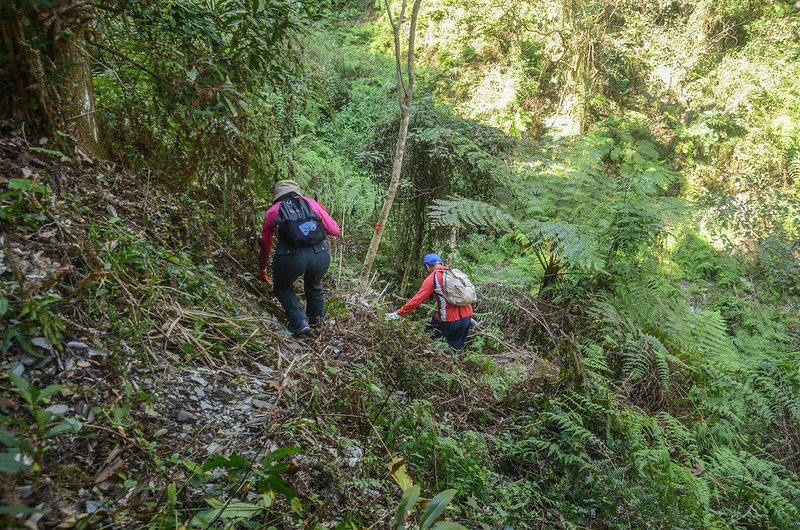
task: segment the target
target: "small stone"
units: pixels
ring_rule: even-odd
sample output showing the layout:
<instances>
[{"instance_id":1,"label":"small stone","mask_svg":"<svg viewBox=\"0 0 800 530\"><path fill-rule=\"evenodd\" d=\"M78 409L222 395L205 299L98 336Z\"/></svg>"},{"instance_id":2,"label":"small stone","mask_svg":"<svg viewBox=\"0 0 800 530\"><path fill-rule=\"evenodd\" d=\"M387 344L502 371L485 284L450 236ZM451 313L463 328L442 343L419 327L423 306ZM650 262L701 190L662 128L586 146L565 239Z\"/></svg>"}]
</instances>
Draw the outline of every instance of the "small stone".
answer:
<instances>
[{"instance_id":1,"label":"small stone","mask_svg":"<svg viewBox=\"0 0 800 530\"><path fill-rule=\"evenodd\" d=\"M203 388L199 387L198 387L194 389L195 394L199 397L201 398L205 397L206 394Z\"/></svg>"},{"instance_id":2,"label":"small stone","mask_svg":"<svg viewBox=\"0 0 800 530\"><path fill-rule=\"evenodd\" d=\"M53 347L52 342L48 339L44 337L36 337L31 339L31 343L40 348L50 351Z\"/></svg>"},{"instance_id":3,"label":"small stone","mask_svg":"<svg viewBox=\"0 0 800 530\"><path fill-rule=\"evenodd\" d=\"M190 376L190 380L191 379L204 387L208 385L207 381L203 378L198 375L194 374Z\"/></svg>"},{"instance_id":4,"label":"small stone","mask_svg":"<svg viewBox=\"0 0 800 530\"><path fill-rule=\"evenodd\" d=\"M200 404L201 409L206 410L212 410L214 407L210 404L204 400L202 400L201 399Z\"/></svg>"},{"instance_id":5,"label":"small stone","mask_svg":"<svg viewBox=\"0 0 800 530\"><path fill-rule=\"evenodd\" d=\"M270 403L266 401L259 399L254 398L253 400L252 398L252 406L255 408L268 408L270 405Z\"/></svg>"},{"instance_id":6,"label":"small stone","mask_svg":"<svg viewBox=\"0 0 800 530\"><path fill-rule=\"evenodd\" d=\"M210 454L212 454L218 451L221 446L217 443L215 442L206 447L206 451Z\"/></svg>"},{"instance_id":7,"label":"small stone","mask_svg":"<svg viewBox=\"0 0 800 530\"><path fill-rule=\"evenodd\" d=\"M48 407L45 410L54 414L64 414L69 410L69 406L65 404L56 404Z\"/></svg>"},{"instance_id":8,"label":"small stone","mask_svg":"<svg viewBox=\"0 0 800 530\"><path fill-rule=\"evenodd\" d=\"M71 341L66 344L67 348L76 349L87 349L88 345L83 342L79 341Z\"/></svg>"},{"instance_id":9,"label":"small stone","mask_svg":"<svg viewBox=\"0 0 800 530\"><path fill-rule=\"evenodd\" d=\"M264 365L257 362L254 362L255 366L257 367L261 374L266 376L270 376L274 374L274 370Z\"/></svg>"},{"instance_id":10,"label":"small stone","mask_svg":"<svg viewBox=\"0 0 800 530\"><path fill-rule=\"evenodd\" d=\"M177 421L184 423L189 422L196 419L196 416L192 413L188 411L184 410L179 410L176 416Z\"/></svg>"},{"instance_id":11,"label":"small stone","mask_svg":"<svg viewBox=\"0 0 800 530\"><path fill-rule=\"evenodd\" d=\"M89 357L98 356L105 357L109 355L109 352L105 350L96 348L89 348L87 354Z\"/></svg>"},{"instance_id":12,"label":"small stone","mask_svg":"<svg viewBox=\"0 0 800 530\"><path fill-rule=\"evenodd\" d=\"M348 461L348 467L354 467L362 460L363 456L363 452L361 448L357 446L353 446L349 448Z\"/></svg>"},{"instance_id":13,"label":"small stone","mask_svg":"<svg viewBox=\"0 0 800 530\"><path fill-rule=\"evenodd\" d=\"M20 498L24 499L28 497L32 494L34 489L33 485L27 485L29 486L24 486L16 488L16 491Z\"/></svg>"},{"instance_id":14,"label":"small stone","mask_svg":"<svg viewBox=\"0 0 800 530\"><path fill-rule=\"evenodd\" d=\"M14 366L11 371L11 373L18 376L22 376L25 371L25 367L23 363L21 362L17 362Z\"/></svg>"},{"instance_id":15,"label":"small stone","mask_svg":"<svg viewBox=\"0 0 800 530\"><path fill-rule=\"evenodd\" d=\"M37 358L30 355L26 353L25 353L21 355L20 360L25 366L29 366L33 364L37 361Z\"/></svg>"}]
</instances>

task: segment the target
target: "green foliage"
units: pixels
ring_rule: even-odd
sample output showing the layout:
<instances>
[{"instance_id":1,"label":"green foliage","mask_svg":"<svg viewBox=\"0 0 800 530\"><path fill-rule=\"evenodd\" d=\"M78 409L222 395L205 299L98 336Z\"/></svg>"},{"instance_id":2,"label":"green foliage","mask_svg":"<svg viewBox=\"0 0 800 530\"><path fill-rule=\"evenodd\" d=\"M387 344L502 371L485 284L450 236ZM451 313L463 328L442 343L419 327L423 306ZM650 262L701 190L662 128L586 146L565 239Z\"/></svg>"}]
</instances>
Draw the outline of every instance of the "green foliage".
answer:
<instances>
[{"instance_id":1,"label":"green foliage","mask_svg":"<svg viewBox=\"0 0 800 530\"><path fill-rule=\"evenodd\" d=\"M463 530L466 528L459 524L442 520L437 522L457 492L455 489L449 489L441 492L428 501L427 506L420 517L418 529L423 530L430 528L433 530ZM413 511L420 497L420 488L417 484L407 488L404 493L397 510L394 521L394 527L398 530L403 530L406 526L406 520Z\"/></svg>"},{"instance_id":2,"label":"green foliage","mask_svg":"<svg viewBox=\"0 0 800 530\"><path fill-rule=\"evenodd\" d=\"M0 347L0 352L6 353L13 344L19 344L28 354L38 357L42 354L36 348L32 339L43 337L50 346L59 350L63 349L62 336L65 326L55 309L61 301L58 297L48 295L30 297L19 304L11 305L5 297L0 299L0 313L12 323L6 327Z\"/></svg>"},{"instance_id":3,"label":"green foliage","mask_svg":"<svg viewBox=\"0 0 800 530\"><path fill-rule=\"evenodd\" d=\"M61 435L78 433L84 425L76 418L65 418L63 414L49 411L42 405L47 405L52 397L61 391L62 385L53 384L41 389L27 380L12 373L9 377L14 386L14 392L22 399L25 409L34 423L29 427L27 421L10 414L5 409L0 419L1 423L17 431L17 434L6 430L0 430L0 442L8 449L0 455L0 470L5 473L17 473L30 471L39 472L44 464L44 454L51 449L50 440Z\"/></svg>"},{"instance_id":4,"label":"green foliage","mask_svg":"<svg viewBox=\"0 0 800 530\"><path fill-rule=\"evenodd\" d=\"M560 280L565 272L592 273L609 270L618 255L634 255L663 235L665 199L662 194L675 178L673 173L660 159L655 146L648 138L641 116L635 116L573 142L557 140L527 162L530 168L512 188L513 198L496 207L465 200L437 201L430 209L431 219L438 226L469 226L485 232L494 231L513 235L523 248L522 255L533 255L540 266L540 287L544 289Z\"/></svg>"},{"instance_id":5,"label":"green foliage","mask_svg":"<svg viewBox=\"0 0 800 530\"><path fill-rule=\"evenodd\" d=\"M50 187L40 182L38 178L12 178L6 184L7 190L0 193L0 220L6 223L14 223L23 226L37 226L47 219L44 210L45 206L43 202L51 193Z\"/></svg>"}]
</instances>

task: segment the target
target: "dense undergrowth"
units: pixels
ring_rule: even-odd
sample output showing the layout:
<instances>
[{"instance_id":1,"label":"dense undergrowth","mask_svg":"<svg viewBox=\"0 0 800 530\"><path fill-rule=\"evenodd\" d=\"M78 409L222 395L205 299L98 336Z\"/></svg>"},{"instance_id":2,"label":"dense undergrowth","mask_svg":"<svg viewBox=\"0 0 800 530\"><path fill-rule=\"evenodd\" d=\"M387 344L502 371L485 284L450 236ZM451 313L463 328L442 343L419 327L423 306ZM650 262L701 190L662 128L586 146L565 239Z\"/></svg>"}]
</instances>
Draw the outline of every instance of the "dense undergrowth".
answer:
<instances>
[{"instance_id":1,"label":"dense undergrowth","mask_svg":"<svg viewBox=\"0 0 800 530\"><path fill-rule=\"evenodd\" d=\"M135 3L134 9L99 18L94 86L116 166L88 158L62 138L40 139L4 129L0 215L3 231L3 393L0 468L12 477L2 485L4 522L52 527L396 528L412 495L440 501L446 521L474 528L793 528L800 524L800 294L797 211L800 101L796 88L798 16L792 2L710 1L658 3L522 2L506 6L451 0L423 3L418 42L418 81L400 190L367 296L355 296L355 278L381 199L397 127L390 36L376 6L345 2L330 5L275 3L287 26L269 25L256 4L177 2L174 6ZM319 197L345 230L334 246L327 307L331 321L317 341L301 343L281 337L280 309L254 277L255 237L272 181L293 176ZM417 284L419 256L437 249L479 284L478 328L466 352L456 355L429 341L416 322L388 323L379 318ZM419 506L407 524L434 523ZM243 12L255 21L241 28Z\"/></svg>"}]
</instances>

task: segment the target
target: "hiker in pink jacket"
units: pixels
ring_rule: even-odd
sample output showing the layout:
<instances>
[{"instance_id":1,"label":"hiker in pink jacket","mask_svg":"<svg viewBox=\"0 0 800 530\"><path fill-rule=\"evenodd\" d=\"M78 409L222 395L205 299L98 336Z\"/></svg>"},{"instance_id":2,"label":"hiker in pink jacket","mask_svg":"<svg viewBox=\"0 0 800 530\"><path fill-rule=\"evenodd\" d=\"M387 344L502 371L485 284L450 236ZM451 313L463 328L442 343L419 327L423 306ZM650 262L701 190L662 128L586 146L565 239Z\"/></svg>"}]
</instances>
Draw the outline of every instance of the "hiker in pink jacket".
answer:
<instances>
[{"instance_id":1,"label":"hiker in pink jacket","mask_svg":"<svg viewBox=\"0 0 800 530\"><path fill-rule=\"evenodd\" d=\"M322 279L330 265L330 250L324 236L340 236L340 231L337 223L316 200L302 196L299 186L293 179L276 182L273 204L266 213L263 223L260 263L262 279L269 283L269 258L271 253L273 234L277 234L278 240L272 263L272 276L273 292L285 310L289 329L295 336L316 336L314 328L319 326L324 318L324 292ZM292 285L302 274L306 301L306 311L302 310Z\"/></svg>"}]
</instances>

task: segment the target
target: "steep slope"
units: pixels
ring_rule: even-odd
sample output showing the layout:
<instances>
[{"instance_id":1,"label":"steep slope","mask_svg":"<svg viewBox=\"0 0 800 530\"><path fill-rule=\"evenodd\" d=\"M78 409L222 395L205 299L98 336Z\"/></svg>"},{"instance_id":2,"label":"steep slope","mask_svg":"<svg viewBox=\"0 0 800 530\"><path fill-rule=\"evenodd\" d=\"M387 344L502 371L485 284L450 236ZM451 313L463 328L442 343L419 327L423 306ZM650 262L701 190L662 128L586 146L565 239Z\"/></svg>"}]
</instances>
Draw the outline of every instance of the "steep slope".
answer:
<instances>
[{"instance_id":1,"label":"steep slope","mask_svg":"<svg viewBox=\"0 0 800 530\"><path fill-rule=\"evenodd\" d=\"M388 328L367 304L333 288L327 307L331 318L317 340L302 342L283 337L276 307L262 287L216 241L200 204L168 198L134 176L93 160L77 160L44 148L29 148L24 138L12 134L2 139L3 285L3 472L11 473L2 486L6 523L68 527L172 528L188 522L196 526L230 524L311 527L318 522L382 526L401 497L387 467L399 453L388 448L383 436L405 436L402 430L392 433L385 416L409 409L408 422L424 420L449 428L466 428L497 404L509 382L526 376L526 368L482 367L474 362L458 363L411 324ZM446 472L433 455L433 477ZM539 368L532 359L519 359L530 368Z\"/></svg>"}]
</instances>

